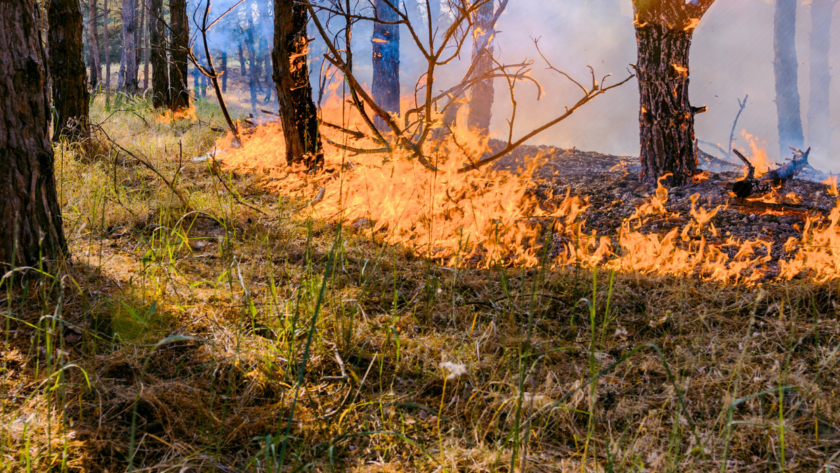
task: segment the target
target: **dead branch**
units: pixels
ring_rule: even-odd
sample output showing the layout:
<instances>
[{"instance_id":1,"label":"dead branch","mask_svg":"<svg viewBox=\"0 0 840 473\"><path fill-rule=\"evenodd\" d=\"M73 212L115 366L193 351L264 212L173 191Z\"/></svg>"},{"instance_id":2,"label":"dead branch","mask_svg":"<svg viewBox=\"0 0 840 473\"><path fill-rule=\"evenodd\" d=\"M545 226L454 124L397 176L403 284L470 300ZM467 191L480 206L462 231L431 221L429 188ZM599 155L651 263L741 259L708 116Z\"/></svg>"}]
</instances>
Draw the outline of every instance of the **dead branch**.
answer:
<instances>
[{"instance_id":1,"label":"dead branch","mask_svg":"<svg viewBox=\"0 0 840 473\"><path fill-rule=\"evenodd\" d=\"M562 71L553 67L540 51L540 55L546 60L548 68L561 74L580 87L584 94L578 102L570 108L566 107L566 112L559 117L533 130L514 142L512 138L513 132L513 123L515 119L516 103L513 93L514 79L508 79L511 90L511 98L514 110L509 122L509 135L507 145L500 151L473 164L461 168L457 172L462 173L472 171L497 160L535 136L566 119L578 109L603 94L628 82L635 77L634 73L622 81L609 87L604 87L604 81L608 76L604 77L599 84L591 67L589 67L591 74L591 87L587 88ZM534 41L539 52L538 40Z\"/></svg>"},{"instance_id":2,"label":"dead branch","mask_svg":"<svg viewBox=\"0 0 840 473\"><path fill-rule=\"evenodd\" d=\"M740 108L738 112L734 121L730 136L729 143L729 151L726 155L727 157L731 155L733 150L734 136L738 121L742 113L745 108L747 103L748 95L746 95L743 101L742 101L736 97L738 101Z\"/></svg>"}]
</instances>

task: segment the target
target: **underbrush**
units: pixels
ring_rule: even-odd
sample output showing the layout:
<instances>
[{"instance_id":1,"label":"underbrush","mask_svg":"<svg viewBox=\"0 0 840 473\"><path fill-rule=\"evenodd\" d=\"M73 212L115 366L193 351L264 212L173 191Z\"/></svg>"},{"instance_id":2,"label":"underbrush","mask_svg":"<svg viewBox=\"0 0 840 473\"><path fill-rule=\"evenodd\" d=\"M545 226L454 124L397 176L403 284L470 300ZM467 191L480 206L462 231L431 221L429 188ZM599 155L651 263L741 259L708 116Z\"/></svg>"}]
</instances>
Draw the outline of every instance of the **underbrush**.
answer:
<instances>
[{"instance_id":1,"label":"underbrush","mask_svg":"<svg viewBox=\"0 0 840 473\"><path fill-rule=\"evenodd\" d=\"M840 400L837 396L840 327L837 287L799 281L753 288L683 279L576 269L440 267L351 224L317 221L298 211L302 204L262 191L254 176L222 173L208 160L192 161L212 147L222 120L212 107L199 104L196 122L157 123L146 102L136 101L116 112L95 108L94 122L102 122L101 152L84 156L67 144L56 147L57 180L72 257L56 273L25 277L9 272L1 286L4 344L0 392L0 471L615 471L829 471L840 466Z\"/></svg>"}]
</instances>

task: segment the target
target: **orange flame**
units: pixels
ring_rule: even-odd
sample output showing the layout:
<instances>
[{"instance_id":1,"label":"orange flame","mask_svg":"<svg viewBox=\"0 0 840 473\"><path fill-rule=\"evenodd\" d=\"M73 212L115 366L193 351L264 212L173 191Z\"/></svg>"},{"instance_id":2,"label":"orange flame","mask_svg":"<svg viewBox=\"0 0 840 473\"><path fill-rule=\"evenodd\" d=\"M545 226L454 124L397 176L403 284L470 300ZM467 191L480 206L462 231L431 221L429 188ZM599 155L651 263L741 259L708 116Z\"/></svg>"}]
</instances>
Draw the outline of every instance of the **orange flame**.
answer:
<instances>
[{"instance_id":1,"label":"orange flame","mask_svg":"<svg viewBox=\"0 0 840 473\"><path fill-rule=\"evenodd\" d=\"M767 156L766 143L759 144L757 137L746 132L746 130L742 130L741 134L749 143L751 149L752 155L747 157L756 170L756 178L768 172L771 168L772 163Z\"/></svg>"},{"instance_id":2,"label":"orange flame","mask_svg":"<svg viewBox=\"0 0 840 473\"><path fill-rule=\"evenodd\" d=\"M196 110L195 106L191 104L188 108L181 108L175 111L167 110L156 117L156 122L163 124L171 124L177 120L188 120L192 121L196 120Z\"/></svg>"},{"instance_id":3,"label":"orange flame","mask_svg":"<svg viewBox=\"0 0 840 473\"><path fill-rule=\"evenodd\" d=\"M831 176L821 183L828 185L829 187L828 191L830 195L835 196L840 196L840 193L838 192L838 188L837 184L838 176Z\"/></svg>"},{"instance_id":4,"label":"orange flame","mask_svg":"<svg viewBox=\"0 0 840 473\"><path fill-rule=\"evenodd\" d=\"M544 158L540 155L528 161L520 174L484 168L478 171L460 174L456 170L475 160L488 149L486 139L457 126L445 140L425 143L423 151L438 171L429 171L406 151L358 153L325 143L325 171L313 175L301 167L285 165L285 144L279 123L271 123L258 127L253 135L245 136L242 148L225 150L222 166L259 175L263 186L272 191L313 203L306 208L316 217L330 221L344 221L386 243L405 246L415 254L451 266L491 267L497 265L536 267L546 255L552 267L597 266L624 271L694 277L726 283L758 284L767 277L773 242L758 240L741 241L729 236L724 242L712 221L723 206L708 210L700 205L700 196L694 194L689 217L667 210L668 192L660 178L655 194L637 208L632 216L623 221L616 238L585 231L584 216L590 204L567 191L565 196L553 196L550 191L538 193L535 175ZM840 204L825 225L809 217L800 240L787 243L788 261L781 261L779 278L790 279L803 274L822 282L840 277ZM332 97L322 111L324 120L351 130L365 130L359 115L342 109L342 101ZM324 138L358 149L375 149L383 146L368 137L352 141L339 130L323 127ZM675 226L663 234L642 234L642 225L662 222ZM219 145L227 149L231 136L221 139Z\"/></svg>"}]
</instances>

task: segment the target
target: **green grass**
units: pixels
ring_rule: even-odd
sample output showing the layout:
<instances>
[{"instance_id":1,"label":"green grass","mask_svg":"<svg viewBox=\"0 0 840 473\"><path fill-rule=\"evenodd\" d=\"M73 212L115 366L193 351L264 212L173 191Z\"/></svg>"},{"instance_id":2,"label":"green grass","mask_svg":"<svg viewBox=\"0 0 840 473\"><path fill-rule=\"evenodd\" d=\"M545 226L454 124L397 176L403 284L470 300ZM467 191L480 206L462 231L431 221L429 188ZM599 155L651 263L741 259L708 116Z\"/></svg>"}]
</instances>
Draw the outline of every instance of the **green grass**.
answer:
<instances>
[{"instance_id":1,"label":"green grass","mask_svg":"<svg viewBox=\"0 0 840 473\"><path fill-rule=\"evenodd\" d=\"M838 465L840 325L836 284L819 286L799 281L756 289L674 278L550 268L440 268L402 248L383 245L350 225L327 223L289 212L300 205L261 191L254 175L217 175L207 162L190 162L213 146L222 118L210 104L198 104L199 123L158 124L143 100L126 101L107 112L97 98L93 118L114 142L150 163L189 201L186 207L159 175L112 146L98 145L98 156L83 156L69 145L56 147L58 185L72 257L53 274L9 275L2 281L3 352L0 391L0 471L612 471L830 471ZM466 373L448 380L442 361L466 366ZM219 181L224 179L238 195L233 197Z\"/></svg>"}]
</instances>

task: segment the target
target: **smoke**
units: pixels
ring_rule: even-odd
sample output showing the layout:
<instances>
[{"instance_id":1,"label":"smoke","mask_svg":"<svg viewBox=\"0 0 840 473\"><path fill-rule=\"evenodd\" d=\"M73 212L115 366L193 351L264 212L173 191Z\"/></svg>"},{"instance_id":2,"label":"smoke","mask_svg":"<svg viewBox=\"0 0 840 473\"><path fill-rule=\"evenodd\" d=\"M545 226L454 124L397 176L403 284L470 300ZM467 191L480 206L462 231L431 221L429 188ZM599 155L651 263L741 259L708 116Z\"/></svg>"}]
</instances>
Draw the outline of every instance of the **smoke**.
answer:
<instances>
[{"instance_id":1,"label":"smoke","mask_svg":"<svg viewBox=\"0 0 840 473\"><path fill-rule=\"evenodd\" d=\"M611 72L610 82L627 78L630 64L636 63L636 45L631 0L519 0L511 2L497 25L496 50L500 63L517 63L529 58L535 61L532 74L544 87L547 94L537 102L534 84L522 83L517 89L518 111L513 133L515 138L558 116L579 99L581 92L575 85L547 68L534 47L535 38L553 65L585 84L591 81L587 64L594 68L598 79ZM770 0L716 1L694 33L690 62L690 93L693 106L707 105L709 111L696 117L697 139L718 144L726 150L734 118L739 108L737 99L749 94L749 102L739 122L734 145L741 150L749 147L741 135L742 128L765 144L769 158L780 162L790 156L779 156L773 56L773 25L774 3ZM638 86L634 80L588 104L565 121L532 140L532 144L548 144L628 156L638 156ZM242 40L241 30L250 19L271 48L273 12L267 13L272 0L248 0L210 31L211 49L233 52ZM800 66L798 80L807 147L808 139L808 39L811 25L809 5L799 5L797 19L797 49ZM401 27L401 95L412 95L418 78L425 73L426 63L406 27ZM440 35L452 18L446 0L433 0L431 15L424 0L403 0L402 7L421 31L431 18ZM361 82L371 85L371 23L359 22L354 25L352 39L355 72ZM506 139L512 102L504 79L497 79L491 132ZM457 59L437 72L436 92L458 83L469 66L471 44L469 40ZM310 31L310 69L316 91L325 46L313 26ZM840 126L840 81L834 81L831 90L833 98L831 129ZM840 167L832 155L812 155L811 164L826 171L839 171ZM220 0L212 3L212 18L229 9L237 0ZM371 15L368 0L352 0L356 13ZM840 54L831 54L832 67L840 67ZM838 34L832 35L832 51L839 51ZM334 20L329 27L335 32L345 25ZM700 144L705 151L715 153L712 147ZM204 2L193 1L190 8L194 8Z\"/></svg>"}]
</instances>

